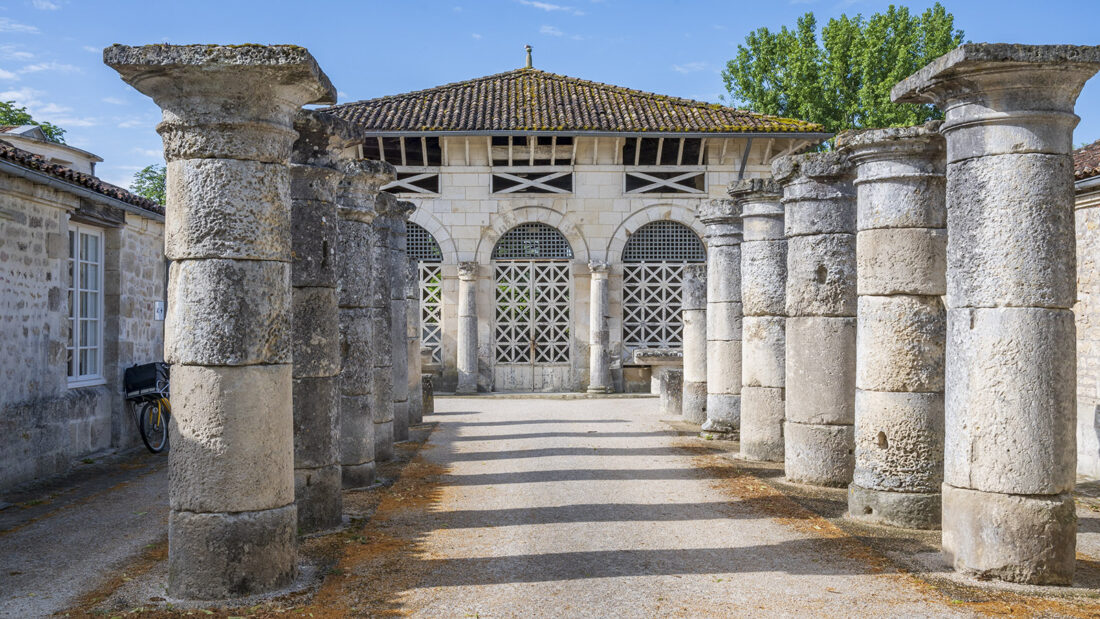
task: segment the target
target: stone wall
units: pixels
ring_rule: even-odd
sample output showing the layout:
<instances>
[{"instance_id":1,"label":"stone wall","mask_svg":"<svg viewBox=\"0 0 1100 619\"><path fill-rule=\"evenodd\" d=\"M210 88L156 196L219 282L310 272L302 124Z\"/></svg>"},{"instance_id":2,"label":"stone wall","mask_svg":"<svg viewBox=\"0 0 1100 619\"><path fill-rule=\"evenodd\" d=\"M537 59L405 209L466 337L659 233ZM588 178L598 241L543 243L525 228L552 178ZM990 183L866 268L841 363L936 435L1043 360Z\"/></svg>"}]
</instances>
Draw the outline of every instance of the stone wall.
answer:
<instances>
[{"instance_id":1,"label":"stone wall","mask_svg":"<svg viewBox=\"0 0 1100 619\"><path fill-rule=\"evenodd\" d=\"M162 359L162 322L154 319L154 302L164 299L163 226L158 216L143 217L114 208L91 204L75 195L11 175L0 174L0 488L67 471L75 460L97 452L140 444L136 428L122 400L122 371L130 365ZM67 238L70 219L104 230L104 360L101 384L69 389L66 371L66 344L69 332L67 297Z\"/></svg>"},{"instance_id":2,"label":"stone wall","mask_svg":"<svg viewBox=\"0 0 1100 619\"><path fill-rule=\"evenodd\" d=\"M1100 478L1100 273L1096 257L1100 255L1100 188L1078 192L1076 203L1077 301L1074 307L1077 335L1077 473L1092 478Z\"/></svg>"}]
</instances>

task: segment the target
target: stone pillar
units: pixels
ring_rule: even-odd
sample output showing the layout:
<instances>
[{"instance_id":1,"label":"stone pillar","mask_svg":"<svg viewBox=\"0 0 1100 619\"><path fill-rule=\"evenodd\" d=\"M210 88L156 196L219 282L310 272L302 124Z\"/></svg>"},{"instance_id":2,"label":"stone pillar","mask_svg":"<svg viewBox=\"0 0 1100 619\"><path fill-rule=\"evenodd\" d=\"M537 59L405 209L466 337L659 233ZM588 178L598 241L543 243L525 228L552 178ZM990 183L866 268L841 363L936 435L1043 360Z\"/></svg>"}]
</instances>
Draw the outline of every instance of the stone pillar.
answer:
<instances>
[{"instance_id":1,"label":"stone pillar","mask_svg":"<svg viewBox=\"0 0 1100 619\"><path fill-rule=\"evenodd\" d=\"M741 249L742 231L739 208L733 200L712 200L699 208L698 217L706 227L705 240L707 247L707 395L706 408L707 418L701 428L705 436L735 435L739 431L741 408L741 360L742 314L741 291Z\"/></svg>"},{"instance_id":2,"label":"stone pillar","mask_svg":"<svg viewBox=\"0 0 1100 619\"><path fill-rule=\"evenodd\" d=\"M398 211L393 216L389 230L389 240L391 288L390 288L392 371L394 406L393 427L394 441L407 441L409 437L409 373L408 334L408 306L406 296L406 278L408 273L407 242L407 219L415 209L415 205L407 201L398 201Z\"/></svg>"},{"instance_id":3,"label":"stone pillar","mask_svg":"<svg viewBox=\"0 0 1100 619\"><path fill-rule=\"evenodd\" d=\"M1100 68L1100 47L966 44L943 56L893 88L894 101L932 103L946 111L942 129L947 145L948 252L947 259L947 335L945 401L945 478L943 488L943 550L958 571L980 576L1033 584L1071 584L1074 575L1076 520L1072 492L1075 480L1075 329L1071 308L1075 298L1072 135L1078 120L1073 106L1084 83Z\"/></svg>"},{"instance_id":4,"label":"stone pillar","mask_svg":"<svg viewBox=\"0 0 1100 619\"><path fill-rule=\"evenodd\" d=\"M419 261L409 257L405 281L407 328L406 334L408 365L407 374L407 387L409 391L408 419L409 425L415 425L423 422L422 362L421 357L422 340L420 306L420 282Z\"/></svg>"},{"instance_id":5,"label":"stone pillar","mask_svg":"<svg viewBox=\"0 0 1100 619\"><path fill-rule=\"evenodd\" d=\"M785 399L784 454L786 478L792 482L827 486L847 486L852 480L854 461L854 422L856 311L855 200L851 166L842 155L832 152L782 157L773 162L773 177L784 187L784 226L788 244L786 296Z\"/></svg>"},{"instance_id":6,"label":"stone pillar","mask_svg":"<svg viewBox=\"0 0 1100 619\"><path fill-rule=\"evenodd\" d=\"M344 174L337 168L336 154L351 143L352 128L334 117L303 109L294 121L298 136L291 158L292 235L293 381L294 457L295 495L299 534L334 528L341 524L342 504L339 446L339 418L341 352L336 259L337 233L337 191Z\"/></svg>"},{"instance_id":7,"label":"stone pillar","mask_svg":"<svg viewBox=\"0 0 1100 619\"><path fill-rule=\"evenodd\" d=\"M373 330L371 347L372 379L370 406L374 429L375 459L380 462L392 459L395 439L394 418L395 407L394 392L394 339L393 332L394 314L391 302L395 277L392 272L395 266L393 259L391 229L400 207L397 200L390 194L382 192L377 202L378 217L372 222L369 245L371 257L370 279L373 285L372 290L370 316Z\"/></svg>"},{"instance_id":8,"label":"stone pillar","mask_svg":"<svg viewBox=\"0 0 1100 619\"><path fill-rule=\"evenodd\" d=\"M344 179L340 196L337 246L338 264L339 324L342 364L340 376L339 448L342 476L342 487L347 489L368 487L374 483L376 468L375 433L373 414L375 335L377 330L374 304L379 286L373 276L371 245L378 204L387 200L385 194L380 194L380 187L394 178L394 168L385 162L353 160L343 162Z\"/></svg>"},{"instance_id":9,"label":"stone pillar","mask_svg":"<svg viewBox=\"0 0 1100 619\"><path fill-rule=\"evenodd\" d=\"M682 414L684 421L699 425L706 421L706 401L707 397L706 366L707 345L706 330L706 264L687 264L684 268L682 302L683 342L683 379Z\"/></svg>"},{"instance_id":10,"label":"stone pillar","mask_svg":"<svg viewBox=\"0 0 1100 619\"><path fill-rule=\"evenodd\" d=\"M661 415L667 418L680 417L682 413L683 379L684 374L683 368L667 368L662 374L661 372L659 390L659 407Z\"/></svg>"},{"instance_id":11,"label":"stone pillar","mask_svg":"<svg viewBox=\"0 0 1100 619\"><path fill-rule=\"evenodd\" d=\"M173 415L169 477L169 596L211 600L274 590L290 583L297 574L292 400L290 152L297 136L292 121L301 104L335 102L335 90L308 51L297 46L115 45L104 50L104 61L136 89L152 98L165 113L159 127L168 168L165 255L171 261L165 339L165 360L172 364Z\"/></svg>"},{"instance_id":12,"label":"stone pillar","mask_svg":"<svg viewBox=\"0 0 1100 619\"><path fill-rule=\"evenodd\" d=\"M741 207L744 232L741 267L742 295L744 309L742 345L742 409L740 443L740 454L748 459L781 462L784 456L785 382L785 291L787 268L787 244L783 228L782 191L771 179L746 179L731 185L729 192Z\"/></svg>"},{"instance_id":13,"label":"stone pillar","mask_svg":"<svg viewBox=\"0 0 1100 619\"><path fill-rule=\"evenodd\" d=\"M587 391L591 393L612 393L609 341L609 299L608 278L609 264L605 261L590 261L589 266L591 275L590 288L590 311L589 334L590 349L589 366L589 385Z\"/></svg>"},{"instance_id":14,"label":"stone pillar","mask_svg":"<svg viewBox=\"0 0 1100 619\"><path fill-rule=\"evenodd\" d=\"M910 528L938 528L940 520L940 487L943 480L943 394L946 315L941 298L946 292L946 253L945 158L944 143L938 121L919 127L844 133L837 140L837 148L847 153L856 170L857 206L857 268L858 284L855 458L854 482L849 486L849 516L860 520Z\"/></svg>"},{"instance_id":15,"label":"stone pillar","mask_svg":"<svg viewBox=\"0 0 1100 619\"><path fill-rule=\"evenodd\" d=\"M476 262L463 262L458 265L459 287L457 354L458 385L456 391L460 394L470 394L477 393L478 373L478 333L476 299L478 266Z\"/></svg>"}]
</instances>

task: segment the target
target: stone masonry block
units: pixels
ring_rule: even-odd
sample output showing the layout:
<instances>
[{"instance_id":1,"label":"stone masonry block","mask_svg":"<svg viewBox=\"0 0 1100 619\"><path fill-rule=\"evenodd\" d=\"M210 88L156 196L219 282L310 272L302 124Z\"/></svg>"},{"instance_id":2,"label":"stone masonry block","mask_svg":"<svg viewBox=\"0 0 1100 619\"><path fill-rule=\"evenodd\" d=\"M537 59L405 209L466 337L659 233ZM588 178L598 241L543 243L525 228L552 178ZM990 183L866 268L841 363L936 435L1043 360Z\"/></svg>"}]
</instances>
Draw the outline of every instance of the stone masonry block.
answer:
<instances>
[{"instance_id":1,"label":"stone masonry block","mask_svg":"<svg viewBox=\"0 0 1100 619\"><path fill-rule=\"evenodd\" d=\"M943 296L946 292L946 265L947 231L942 229L913 228L909 229L881 229L860 231L857 235L857 253L858 295L887 295L902 294Z\"/></svg>"},{"instance_id":2,"label":"stone masonry block","mask_svg":"<svg viewBox=\"0 0 1100 619\"><path fill-rule=\"evenodd\" d=\"M784 379L785 365L785 319L780 317L751 317L747 316L743 319L742 348L742 384L746 386L767 387L783 387L785 383Z\"/></svg>"},{"instance_id":3,"label":"stone masonry block","mask_svg":"<svg viewBox=\"0 0 1100 619\"><path fill-rule=\"evenodd\" d=\"M908 392L942 392L944 387L944 369L946 314L939 296L860 296L858 302L857 343L857 386L862 389L881 391Z\"/></svg>"},{"instance_id":4,"label":"stone masonry block","mask_svg":"<svg viewBox=\"0 0 1100 619\"><path fill-rule=\"evenodd\" d=\"M742 293L745 315L784 315L787 272L786 254L787 244L786 240L746 242L742 244L742 261L741 265Z\"/></svg>"},{"instance_id":5,"label":"stone masonry block","mask_svg":"<svg viewBox=\"0 0 1100 619\"><path fill-rule=\"evenodd\" d=\"M855 371L856 361L856 318L802 317L786 319L785 381L787 405L786 420L806 424L827 424L848 425L854 422Z\"/></svg>"},{"instance_id":6,"label":"stone masonry block","mask_svg":"<svg viewBox=\"0 0 1100 619\"><path fill-rule=\"evenodd\" d=\"M938 493L943 477L944 411L943 395L939 393L897 393L856 390L856 453L854 482L865 489L907 492Z\"/></svg>"},{"instance_id":7,"label":"stone masonry block","mask_svg":"<svg viewBox=\"0 0 1100 619\"><path fill-rule=\"evenodd\" d=\"M320 376L334 376L341 370L341 351L340 322L337 307L336 289L328 287L315 287L313 288L294 288L292 295L293 317L292 330L294 371L295 377Z\"/></svg>"},{"instance_id":8,"label":"stone masonry block","mask_svg":"<svg viewBox=\"0 0 1100 619\"><path fill-rule=\"evenodd\" d=\"M851 483L854 464L854 430L852 425L824 425L796 423L789 420L785 422L784 437L784 455L785 475L788 481L813 485L843 487Z\"/></svg>"},{"instance_id":9,"label":"stone masonry block","mask_svg":"<svg viewBox=\"0 0 1100 619\"><path fill-rule=\"evenodd\" d=\"M788 240L786 295L787 316L856 316L856 275L855 236L848 234L832 234L798 237Z\"/></svg>"}]
</instances>

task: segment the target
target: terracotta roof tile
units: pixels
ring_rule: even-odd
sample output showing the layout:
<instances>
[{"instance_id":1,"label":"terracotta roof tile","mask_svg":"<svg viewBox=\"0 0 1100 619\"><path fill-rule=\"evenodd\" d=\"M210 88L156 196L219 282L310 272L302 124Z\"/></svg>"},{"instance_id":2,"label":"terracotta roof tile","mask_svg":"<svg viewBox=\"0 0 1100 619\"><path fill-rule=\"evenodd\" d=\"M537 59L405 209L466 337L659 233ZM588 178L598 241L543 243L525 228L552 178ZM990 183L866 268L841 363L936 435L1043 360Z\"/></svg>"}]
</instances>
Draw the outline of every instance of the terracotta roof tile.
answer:
<instances>
[{"instance_id":1,"label":"terracotta roof tile","mask_svg":"<svg viewBox=\"0 0 1100 619\"><path fill-rule=\"evenodd\" d=\"M1082 180L1096 176L1100 176L1100 139L1073 152L1075 179Z\"/></svg>"},{"instance_id":2,"label":"terracotta roof tile","mask_svg":"<svg viewBox=\"0 0 1100 619\"><path fill-rule=\"evenodd\" d=\"M45 158L14 146L8 142L0 140L0 160L5 160L25 168L37 171L85 188L156 214L164 215L164 207L156 202L104 181L95 176L75 171L70 168L48 162Z\"/></svg>"},{"instance_id":3,"label":"terracotta roof tile","mask_svg":"<svg viewBox=\"0 0 1100 619\"><path fill-rule=\"evenodd\" d=\"M360 125L366 131L389 132L398 131L540 131L683 132L726 133L739 132L824 132L821 125L798 120L765 115L705 102L666 96L525 68L419 91L338 105L323 110Z\"/></svg>"}]
</instances>

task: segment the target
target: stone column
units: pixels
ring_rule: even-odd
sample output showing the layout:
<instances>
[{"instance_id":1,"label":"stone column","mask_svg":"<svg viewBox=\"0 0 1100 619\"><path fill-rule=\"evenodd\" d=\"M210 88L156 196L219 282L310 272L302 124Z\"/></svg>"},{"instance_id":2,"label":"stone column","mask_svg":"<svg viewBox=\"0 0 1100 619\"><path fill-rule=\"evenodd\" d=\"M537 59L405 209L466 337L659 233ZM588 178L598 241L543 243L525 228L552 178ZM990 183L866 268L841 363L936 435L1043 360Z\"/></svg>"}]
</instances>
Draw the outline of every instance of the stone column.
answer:
<instances>
[{"instance_id":1,"label":"stone column","mask_svg":"<svg viewBox=\"0 0 1100 619\"><path fill-rule=\"evenodd\" d=\"M706 329L706 264L687 264L684 268L682 302L683 340L683 379L682 414L684 421L699 425L706 421L706 402L707 396L706 367L707 344Z\"/></svg>"},{"instance_id":2,"label":"stone column","mask_svg":"<svg viewBox=\"0 0 1100 619\"><path fill-rule=\"evenodd\" d=\"M742 314L741 291L741 249L742 231L739 208L733 200L712 200L699 208L698 217L706 227L705 240L707 247L707 393L706 410L707 418L701 427L705 436L736 435L740 426L741 402L741 362Z\"/></svg>"},{"instance_id":3,"label":"stone column","mask_svg":"<svg viewBox=\"0 0 1100 619\"><path fill-rule=\"evenodd\" d=\"M337 245L338 265L339 323L342 363L340 378L339 447L342 474L342 486L347 489L368 487L374 483L376 468L375 429L373 421L374 363L374 348L377 318L374 305L379 286L373 275L371 245L379 203L387 201L385 195L380 193L380 187L395 177L394 168L385 162L355 160L343 162L344 179L341 186Z\"/></svg>"},{"instance_id":4,"label":"stone column","mask_svg":"<svg viewBox=\"0 0 1100 619\"><path fill-rule=\"evenodd\" d=\"M335 102L335 90L308 51L297 46L115 45L104 50L104 61L140 92L152 97L164 113L159 128L168 165L165 255L171 261L165 339L165 360L172 364L173 415L169 477L169 596L211 600L268 591L290 584L297 572L292 400L291 289L291 217L289 159L296 136L292 121L301 104Z\"/></svg>"},{"instance_id":5,"label":"stone column","mask_svg":"<svg viewBox=\"0 0 1100 619\"><path fill-rule=\"evenodd\" d=\"M969 44L959 47L898 84L891 93L896 102L934 103L946 112L941 130L947 142L948 251L947 256L947 334L945 404L945 479L943 487L943 550L958 571L1016 582L1039 584L1071 584L1074 575L1076 519L1072 491L1075 480L1075 330L1071 308L1075 298L1072 135L1078 120L1073 107L1082 86L1100 67L1100 47Z\"/></svg>"},{"instance_id":6,"label":"stone column","mask_svg":"<svg viewBox=\"0 0 1100 619\"><path fill-rule=\"evenodd\" d=\"M946 315L941 298L946 292L946 253L945 158L944 143L937 120L924 126L845 133L837 138L837 147L847 153L857 172L857 266L858 284L855 458L854 482L849 486L849 516L856 519L909 528L938 528L940 520L940 486L943 480L943 394Z\"/></svg>"},{"instance_id":7,"label":"stone column","mask_svg":"<svg viewBox=\"0 0 1100 619\"><path fill-rule=\"evenodd\" d=\"M784 452L786 478L791 481L824 486L847 486L852 480L854 461L854 421L856 313L855 200L851 166L842 155L834 152L782 157L773 162L773 177L784 187L784 226L788 244L786 296L785 401Z\"/></svg>"},{"instance_id":8,"label":"stone column","mask_svg":"<svg viewBox=\"0 0 1100 619\"><path fill-rule=\"evenodd\" d=\"M371 261L370 279L373 283L370 314L373 329L371 349L372 369L371 408L374 430L375 458L378 462L392 459L395 439L394 422L395 405L393 360L394 356L392 290L395 279L392 272L395 266L393 259L391 229L400 207L396 198L384 192L378 195L377 207L379 215L372 223L369 242Z\"/></svg>"},{"instance_id":9,"label":"stone column","mask_svg":"<svg viewBox=\"0 0 1100 619\"><path fill-rule=\"evenodd\" d=\"M337 191L344 174L337 169L336 154L351 143L352 128L334 117L303 109L295 119L295 130L300 134L291 156L292 237L293 385L295 488L299 534L334 528L340 525L342 512L341 471L338 443L341 353L336 258L337 234Z\"/></svg>"},{"instance_id":10,"label":"stone column","mask_svg":"<svg viewBox=\"0 0 1100 619\"><path fill-rule=\"evenodd\" d=\"M407 441L409 436L408 430L409 422L409 363L407 333L408 329L407 317L408 311L406 296L406 281L408 265L406 246L407 242L407 219L415 209L415 205L407 201L399 201L397 211L394 215L389 228L390 235L389 240L391 286L390 290L392 366L394 407L393 428L395 441Z\"/></svg>"},{"instance_id":11,"label":"stone column","mask_svg":"<svg viewBox=\"0 0 1100 619\"><path fill-rule=\"evenodd\" d=\"M781 462L784 454L785 384L785 298L787 246L783 228L782 191L771 179L745 179L730 186L729 194L740 205L744 230L741 268L742 294L744 309L742 347L742 409L740 443L740 454L748 459Z\"/></svg>"},{"instance_id":12,"label":"stone column","mask_svg":"<svg viewBox=\"0 0 1100 619\"><path fill-rule=\"evenodd\" d=\"M476 299L478 266L476 262L463 262L458 265L459 287L457 354L458 385L456 391L460 394L470 394L477 393L478 373L478 333Z\"/></svg>"},{"instance_id":13,"label":"stone column","mask_svg":"<svg viewBox=\"0 0 1100 619\"><path fill-rule=\"evenodd\" d=\"M611 393L612 389L610 366L609 333L609 297L608 280L609 264L605 261L590 261L589 266L591 275L590 286L590 311L589 334L590 350L589 385L587 391L591 393Z\"/></svg>"},{"instance_id":14,"label":"stone column","mask_svg":"<svg viewBox=\"0 0 1100 619\"><path fill-rule=\"evenodd\" d=\"M405 282L406 308L406 331L408 366L407 375L407 387L409 391L408 420L410 426L422 423L423 417L422 365L421 356L422 341L420 306L420 280L419 261L413 258L408 258Z\"/></svg>"}]
</instances>

